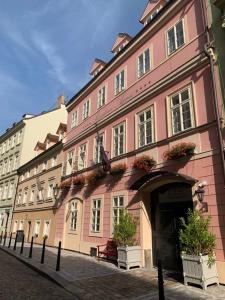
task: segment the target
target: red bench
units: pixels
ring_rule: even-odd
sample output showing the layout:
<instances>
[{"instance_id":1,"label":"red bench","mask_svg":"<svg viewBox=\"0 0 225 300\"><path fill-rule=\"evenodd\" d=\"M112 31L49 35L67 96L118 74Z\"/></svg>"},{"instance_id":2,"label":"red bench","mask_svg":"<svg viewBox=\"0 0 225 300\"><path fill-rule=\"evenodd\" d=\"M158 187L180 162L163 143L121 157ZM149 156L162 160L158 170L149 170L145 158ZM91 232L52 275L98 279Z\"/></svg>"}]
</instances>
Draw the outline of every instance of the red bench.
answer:
<instances>
[{"instance_id":1,"label":"red bench","mask_svg":"<svg viewBox=\"0 0 225 300\"><path fill-rule=\"evenodd\" d=\"M98 245L97 248L98 254L97 252L98 258L99 260L100 258L114 261L117 260L117 247L114 241L113 240L109 240L108 239L107 244L102 245Z\"/></svg>"}]
</instances>

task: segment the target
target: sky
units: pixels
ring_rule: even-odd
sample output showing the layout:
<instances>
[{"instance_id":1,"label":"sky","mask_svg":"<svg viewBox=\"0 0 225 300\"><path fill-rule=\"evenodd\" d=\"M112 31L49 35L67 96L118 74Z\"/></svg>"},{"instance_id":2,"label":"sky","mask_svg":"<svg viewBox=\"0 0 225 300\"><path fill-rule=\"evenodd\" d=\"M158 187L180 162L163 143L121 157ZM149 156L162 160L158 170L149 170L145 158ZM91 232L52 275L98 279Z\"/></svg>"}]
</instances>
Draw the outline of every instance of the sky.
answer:
<instances>
[{"instance_id":1,"label":"sky","mask_svg":"<svg viewBox=\"0 0 225 300\"><path fill-rule=\"evenodd\" d=\"M82 88L91 78L89 74L91 66L96 57L108 62L112 57L111 49L119 32L125 32L133 36L143 28L139 20L148 1L143 0L17 0L0 1L0 99L1 103L0 114L0 135L15 122L19 121L25 113L37 114L55 107L57 97L63 93L68 100Z\"/></svg>"}]
</instances>

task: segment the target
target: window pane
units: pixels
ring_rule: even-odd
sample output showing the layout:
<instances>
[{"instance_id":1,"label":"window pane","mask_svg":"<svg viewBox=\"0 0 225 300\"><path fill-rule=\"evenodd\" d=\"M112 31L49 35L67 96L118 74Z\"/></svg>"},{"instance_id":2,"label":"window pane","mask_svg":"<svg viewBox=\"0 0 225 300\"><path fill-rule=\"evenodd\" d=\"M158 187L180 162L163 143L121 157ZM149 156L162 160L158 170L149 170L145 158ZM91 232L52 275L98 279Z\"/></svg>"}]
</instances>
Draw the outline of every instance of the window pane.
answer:
<instances>
[{"instance_id":1,"label":"window pane","mask_svg":"<svg viewBox=\"0 0 225 300\"><path fill-rule=\"evenodd\" d=\"M191 127L191 119L190 106L189 102L187 102L182 105L183 123L183 128L186 129Z\"/></svg>"},{"instance_id":2,"label":"window pane","mask_svg":"<svg viewBox=\"0 0 225 300\"><path fill-rule=\"evenodd\" d=\"M150 56L149 49L145 51L145 74L148 70L149 72L150 66Z\"/></svg>"},{"instance_id":3,"label":"window pane","mask_svg":"<svg viewBox=\"0 0 225 300\"><path fill-rule=\"evenodd\" d=\"M177 108L173 110L173 127L174 133L177 133L181 131L181 125L180 114L180 110L181 109Z\"/></svg>"},{"instance_id":4,"label":"window pane","mask_svg":"<svg viewBox=\"0 0 225 300\"><path fill-rule=\"evenodd\" d=\"M189 99L189 90L188 89L184 91L181 93L181 100L184 101Z\"/></svg>"},{"instance_id":5,"label":"window pane","mask_svg":"<svg viewBox=\"0 0 225 300\"><path fill-rule=\"evenodd\" d=\"M143 67L144 69L144 65L143 54L139 56L138 61L138 66L139 68L138 72L139 76L142 76L144 72Z\"/></svg>"},{"instance_id":6,"label":"window pane","mask_svg":"<svg viewBox=\"0 0 225 300\"><path fill-rule=\"evenodd\" d=\"M179 94L172 97L172 106L175 106L179 104Z\"/></svg>"},{"instance_id":7,"label":"window pane","mask_svg":"<svg viewBox=\"0 0 225 300\"><path fill-rule=\"evenodd\" d=\"M145 134L144 129L144 125L145 124L139 126L139 139L140 147L144 146L145 144Z\"/></svg>"},{"instance_id":8,"label":"window pane","mask_svg":"<svg viewBox=\"0 0 225 300\"><path fill-rule=\"evenodd\" d=\"M184 38L183 27L183 23L181 20L176 26L176 32L177 46L178 48L184 44Z\"/></svg>"},{"instance_id":9,"label":"window pane","mask_svg":"<svg viewBox=\"0 0 225 300\"><path fill-rule=\"evenodd\" d=\"M168 33L168 46L169 54L175 51L176 48L175 43L175 37L174 28L172 28Z\"/></svg>"}]
</instances>

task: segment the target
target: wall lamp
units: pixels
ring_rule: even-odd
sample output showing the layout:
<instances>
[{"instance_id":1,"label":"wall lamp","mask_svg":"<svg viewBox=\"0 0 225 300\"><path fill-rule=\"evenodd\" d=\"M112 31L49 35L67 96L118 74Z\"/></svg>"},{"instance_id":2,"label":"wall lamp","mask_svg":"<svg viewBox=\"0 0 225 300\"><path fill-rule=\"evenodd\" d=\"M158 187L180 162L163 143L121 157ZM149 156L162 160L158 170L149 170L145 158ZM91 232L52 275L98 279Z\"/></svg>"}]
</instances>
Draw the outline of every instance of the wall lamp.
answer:
<instances>
[{"instance_id":1,"label":"wall lamp","mask_svg":"<svg viewBox=\"0 0 225 300\"><path fill-rule=\"evenodd\" d=\"M53 193L56 200L58 196L60 191L60 188L57 183L53 188Z\"/></svg>"},{"instance_id":2,"label":"wall lamp","mask_svg":"<svg viewBox=\"0 0 225 300\"><path fill-rule=\"evenodd\" d=\"M199 202L203 202L204 201L205 191L205 187L207 184L207 182L205 181L201 182L198 184L197 190L196 188L195 193L197 195Z\"/></svg>"}]
</instances>

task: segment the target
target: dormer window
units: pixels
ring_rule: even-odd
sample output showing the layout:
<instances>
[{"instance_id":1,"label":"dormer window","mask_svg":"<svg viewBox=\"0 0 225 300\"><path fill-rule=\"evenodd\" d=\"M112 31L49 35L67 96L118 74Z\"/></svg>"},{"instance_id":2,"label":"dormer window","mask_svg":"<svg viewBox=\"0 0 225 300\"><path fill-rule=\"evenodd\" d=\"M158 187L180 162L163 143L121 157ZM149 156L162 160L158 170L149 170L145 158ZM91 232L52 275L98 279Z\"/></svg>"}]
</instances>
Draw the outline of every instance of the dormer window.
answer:
<instances>
[{"instance_id":1,"label":"dormer window","mask_svg":"<svg viewBox=\"0 0 225 300\"><path fill-rule=\"evenodd\" d=\"M147 19L144 24L145 26L153 20L158 13L160 9L161 8L157 8L156 10L151 13Z\"/></svg>"},{"instance_id":2,"label":"dormer window","mask_svg":"<svg viewBox=\"0 0 225 300\"><path fill-rule=\"evenodd\" d=\"M115 55L117 55L125 46L124 42L123 44L120 45L114 54Z\"/></svg>"}]
</instances>

